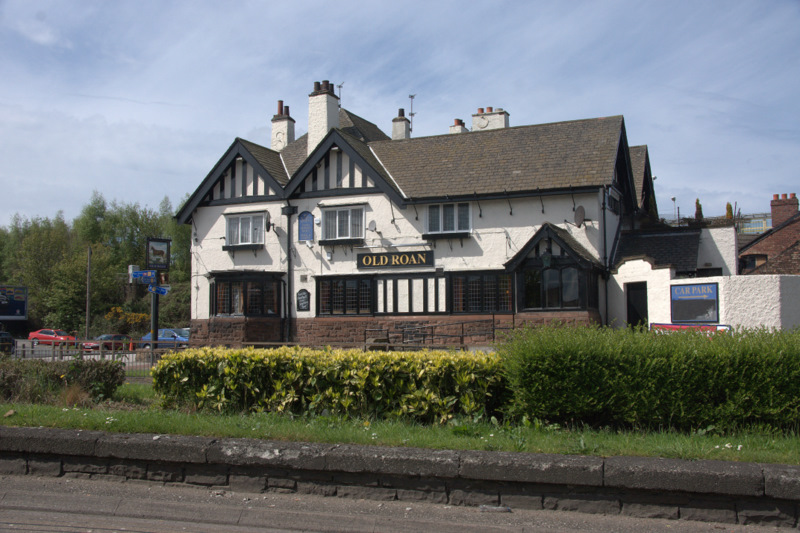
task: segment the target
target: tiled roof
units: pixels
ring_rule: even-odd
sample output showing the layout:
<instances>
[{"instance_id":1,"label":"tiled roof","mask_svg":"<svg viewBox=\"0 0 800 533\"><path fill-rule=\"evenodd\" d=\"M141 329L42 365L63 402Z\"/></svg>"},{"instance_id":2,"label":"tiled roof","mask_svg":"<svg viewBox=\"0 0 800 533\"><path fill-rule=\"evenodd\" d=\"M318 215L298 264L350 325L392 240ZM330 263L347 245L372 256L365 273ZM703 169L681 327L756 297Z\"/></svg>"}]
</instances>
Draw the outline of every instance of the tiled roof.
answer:
<instances>
[{"instance_id":1,"label":"tiled roof","mask_svg":"<svg viewBox=\"0 0 800 533\"><path fill-rule=\"evenodd\" d=\"M752 271L748 273L752 275L771 274L791 274L795 275L800 274L800 241L797 241L777 255L767 260L767 262L757 267Z\"/></svg>"},{"instance_id":2,"label":"tiled roof","mask_svg":"<svg viewBox=\"0 0 800 533\"><path fill-rule=\"evenodd\" d=\"M644 182L646 169L647 153L647 145L642 145L640 146L633 146L629 147L629 152L631 161L631 165L636 197L639 207L642 207L642 203L644 199Z\"/></svg>"},{"instance_id":3,"label":"tiled roof","mask_svg":"<svg viewBox=\"0 0 800 533\"><path fill-rule=\"evenodd\" d=\"M672 266L679 272L692 272L697 270L697 264L700 234L700 230L696 229L679 230L674 229L666 231L640 232L622 232L619 247L614 263L618 267L624 260L639 258L649 258L656 267Z\"/></svg>"},{"instance_id":4,"label":"tiled roof","mask_svg":"<svg viewBox=\"0 0 800 533\"><path fill-rule=\"evenodd\" d=\"M362 142L379 141L389 140L390 138L375 125L347 110L343 109L339 109L339 130ZM307 155L307 134L304 134L293 142L286 146L279 154L283 160L290 175L294 173L305 162Z\"/></svg>"},{"instance_id":5,"label":"tiled roof","mask_svg":"<svg viewBox=\"0 0 800 533\"><path fill-rule=\"evenodd\" d=\"M478 194L525 192L540 190L601 186L611 183L623 127L623 118L619 116L602 118L410 139L370 142L369 145L406 195L415 199L428 197L459 196Z\"/></svg>"},{"instance_id":6,"label":"tiled roof","mask_svg":"<svg viewBox=\"0 0 800 533\"><path fill-rule=\"evenodd\" d=\"M283 165L279 153L270 149L243 139L238 139L242 144L265 169L269 172L271 176L283 186L285 186L289 178Z\"/></svg>"}]
</instances>

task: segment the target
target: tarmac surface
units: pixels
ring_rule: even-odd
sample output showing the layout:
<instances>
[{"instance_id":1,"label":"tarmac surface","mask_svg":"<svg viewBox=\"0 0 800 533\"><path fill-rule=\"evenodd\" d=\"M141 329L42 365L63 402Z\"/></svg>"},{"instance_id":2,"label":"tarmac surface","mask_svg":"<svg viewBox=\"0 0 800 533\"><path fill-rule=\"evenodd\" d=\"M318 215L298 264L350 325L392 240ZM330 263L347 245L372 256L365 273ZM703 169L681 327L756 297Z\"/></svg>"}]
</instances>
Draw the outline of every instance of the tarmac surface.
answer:
<instances>
[{"instance_id":1,"label":"tarmac surface","mask_svg":"<svg viewBox=\"0 0 800 533\"><path fill-rule=\"evenodd\" d=\"M536 511L489 507L469 507L413 502L364 500L296 494L265 493L261 494L142 481L113 481L62 477L16 476L0 476L0 531L55 532L160 532L235 533L293 531L345 532L386 532L433 531L438 533L611 531L620 532L709 532L754 533L787 531L770 527L598 515L561 511Z\"/></svg>"}]
</instances>

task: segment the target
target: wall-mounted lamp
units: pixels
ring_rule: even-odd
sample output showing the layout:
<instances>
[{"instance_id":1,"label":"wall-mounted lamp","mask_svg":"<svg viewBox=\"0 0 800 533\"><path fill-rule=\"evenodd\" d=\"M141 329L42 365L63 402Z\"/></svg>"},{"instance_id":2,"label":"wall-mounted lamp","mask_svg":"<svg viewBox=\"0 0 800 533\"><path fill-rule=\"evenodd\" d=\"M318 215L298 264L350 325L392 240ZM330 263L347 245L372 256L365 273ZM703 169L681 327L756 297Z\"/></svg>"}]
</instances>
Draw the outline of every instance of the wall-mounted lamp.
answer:
<instances>
[{"instance_id":1,"label":"wall-mounted lamp","mask_svg":"<svg viewBox=\"0 0 800 533\"><path fill-rule=\"evenodd\" d=\"M313 245L312 241L308 240L304 241L306 245L309 249L313 249Z\"/></svg>"}]
</instances>

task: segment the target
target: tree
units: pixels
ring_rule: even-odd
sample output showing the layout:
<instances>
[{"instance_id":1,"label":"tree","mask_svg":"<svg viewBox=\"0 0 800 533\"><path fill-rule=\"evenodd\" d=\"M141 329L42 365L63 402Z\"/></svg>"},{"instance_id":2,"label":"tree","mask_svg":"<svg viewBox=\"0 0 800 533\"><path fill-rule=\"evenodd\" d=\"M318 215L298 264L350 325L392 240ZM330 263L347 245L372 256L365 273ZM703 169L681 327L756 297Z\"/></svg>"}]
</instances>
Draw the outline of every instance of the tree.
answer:
<instances>
[{"instance_id":1,"label":"tree","mask_svg":"<svg viewBox=\"0 0 800 533\"><path fill-rule=\"evenodd\" d=\"M695 213L694 217L697 222L702 221L704 217L703 218L702 206L699 200L699 198L696 199L695 208Z\"/></svg>"},{"instance_id":2,"label":"tree","mask_svg":"<svg viewBox=\"0 0 800 533\"><path fill-rule=\"evenodd\" d=\"M733 210L732 206L730 202L727 202L726 207L726 213L725 218L728 219L733 219Z\"/></svg>"}]
</instances>

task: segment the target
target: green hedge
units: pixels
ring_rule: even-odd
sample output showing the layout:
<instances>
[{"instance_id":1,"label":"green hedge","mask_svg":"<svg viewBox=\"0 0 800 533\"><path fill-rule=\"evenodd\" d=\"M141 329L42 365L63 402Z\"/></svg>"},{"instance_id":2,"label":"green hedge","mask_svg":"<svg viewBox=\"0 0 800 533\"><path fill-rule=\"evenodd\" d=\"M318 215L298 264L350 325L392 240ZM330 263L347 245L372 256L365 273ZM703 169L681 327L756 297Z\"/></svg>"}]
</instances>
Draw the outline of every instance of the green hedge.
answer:
<instances>
[{"instance_id":1,"label":"green hedge","mask_svg":"<svg viewBox=\"0 0 800 533\"><path fill-rule=\"evenodd\" d=\"M381 418L405 417L425 422L444 422L455 416L476 418L496 415L506 399L503 394L506 390L498 356L494 354L436 351L406 352L365 352L358 350L317 350L285 347L270 350L205 348L192 349L164 356L152 371L155 392L161 394L167 405L191 405L198 408L225 411L267 411Z\"/></svg>"},{"instance_id":2,"label":"green hedge","mask_svg":"<svg viewBox=\"0 0 800 533\"><path fill-rule=\"evenodd\" d=\"M0 362L0 397L5 401L32 403L53 403L68 386L77 385L95 400L111 398L116 390L125 380L125 367L120 361L101 360L87 360L75 359L55 362L36 360L5 359Z\"/></svg>"},{"instance_id":3,"label":"green hedge","mask_svg":"<svg viewBox=\"0 0 800 533\"><path fill-rule=\"evenodd\" d=\"M713 425L719 429L754 425L797 429L800 418L800 332L745 331L708 334L690 331L660 334L639 330L617 330L608 328L543 327L516 331L499 348L512 398L509 410L512 414L561 423L583 423L595 426L670 428L689 430Z\"/></svg>"}]
</instances>

